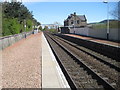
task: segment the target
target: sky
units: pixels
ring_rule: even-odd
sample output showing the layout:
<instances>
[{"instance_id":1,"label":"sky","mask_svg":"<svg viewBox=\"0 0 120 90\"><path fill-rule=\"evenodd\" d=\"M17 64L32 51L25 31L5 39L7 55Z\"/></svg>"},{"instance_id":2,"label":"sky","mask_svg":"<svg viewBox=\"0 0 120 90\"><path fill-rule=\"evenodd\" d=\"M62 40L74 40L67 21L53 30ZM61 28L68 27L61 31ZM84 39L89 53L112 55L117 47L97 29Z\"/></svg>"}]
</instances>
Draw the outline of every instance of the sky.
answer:
<instances>
[{"instance_id":1,"label":"sky","mask_svg":"<svg viewBox=\"0 0 120 90\"><path fill-rule=\"evenodd\" d=\"M104 0L18 0L16 1L29 2L100 2ZM106 0L110 2L116 2L120 0L118 0ZM0 0L1 1L6 1L6 0ZM8 0L7 1L11 1L12 0Z\"/></svg>"},{"instance_id":2,"label":"sky","mask_svg":"<svg viewBox=\"0 0 120 90\"><path fill-rule=\"evenodd\" d=\"M42 24L51 24L57 21L57 22L61 22L59 23L63 24L64 20L72 13L76 12L77 15L85 15L87 19L88 24L89 23L103 21L101 20L107 19L107 4L102 2L24 2L24 5L31 11L33 11L33 14L36 19ZM113 18L110 13L115 7L117 2L110 2L108 3L109 5L109 18Z\"/></svg>"}]
</instances>

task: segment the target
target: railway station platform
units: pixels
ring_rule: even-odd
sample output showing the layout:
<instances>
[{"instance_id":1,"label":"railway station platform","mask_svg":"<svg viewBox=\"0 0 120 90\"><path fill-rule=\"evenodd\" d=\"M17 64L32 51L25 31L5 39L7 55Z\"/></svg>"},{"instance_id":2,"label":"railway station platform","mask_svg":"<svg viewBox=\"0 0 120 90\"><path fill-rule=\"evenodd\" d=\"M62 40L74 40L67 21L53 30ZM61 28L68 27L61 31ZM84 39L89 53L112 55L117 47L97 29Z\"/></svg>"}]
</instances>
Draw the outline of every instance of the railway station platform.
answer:
<instances>
[{"instance_id":1,"label":"railway station platform","mask_svg":"<svg viewBox=\"0 0 120 90\"><path fill-rule=\"evenodd\" d=\"M2 50L2 59L0 65L2 69L0 69L2 74L0 80L1 82L2 80L0 87L3 88L36 88L35 90L38 88L67 88L70 90L70 87L61 69L56 60L48 43L43 33L41 32L39 33L30 35L25 39L23 39L6 48Z\"/></svg>"},{"instance_id":2,"label":"railway station platform","mask_svg":"<svg viewBox=\"0 0 120 90\"><path fill-rule=\"evenodd\" d=\"M60 68L60 67L57 62L54 55L53 54L51 49L43 33L42 34L42 88L70 88L70 86L68 84L67 80L66 80L64 75L63 74L63 73Z\"/></svg>"},{"instance_id":3,"label":"railway station platform","mask_svg":"<svg viewBox=\"0 0 120 90\"><path fill-rule=\"evenodd\" d=\"M91 41L94 42L100 43L108 45L117 47L120 46L120 43L115 42L106 40L98 39L90 37L78 35L72 34L63 34L65 35L78 38Z\"/></svg>"}]
</instances>

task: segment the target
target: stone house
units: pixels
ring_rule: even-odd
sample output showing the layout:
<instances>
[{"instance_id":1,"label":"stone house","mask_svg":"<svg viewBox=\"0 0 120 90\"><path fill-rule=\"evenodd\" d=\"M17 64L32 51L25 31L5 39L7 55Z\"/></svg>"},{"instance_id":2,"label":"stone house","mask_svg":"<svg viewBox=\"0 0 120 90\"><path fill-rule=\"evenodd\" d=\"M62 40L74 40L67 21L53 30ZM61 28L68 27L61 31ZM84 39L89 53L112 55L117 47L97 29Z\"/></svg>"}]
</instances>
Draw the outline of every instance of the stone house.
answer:
<instances>
[{"instance_id":1,"label":"stone house","mask_svg":"<svg viewBox=\"0 0 120 90\"><path fill-rule=\"evenodd\" d=\"M64 21L64 27L83 27L87 26L87 20L85 16L86 15L76 15L75 11L74 14L69 15L67 19L65 20Z\"/></svg>"}]
</instances>

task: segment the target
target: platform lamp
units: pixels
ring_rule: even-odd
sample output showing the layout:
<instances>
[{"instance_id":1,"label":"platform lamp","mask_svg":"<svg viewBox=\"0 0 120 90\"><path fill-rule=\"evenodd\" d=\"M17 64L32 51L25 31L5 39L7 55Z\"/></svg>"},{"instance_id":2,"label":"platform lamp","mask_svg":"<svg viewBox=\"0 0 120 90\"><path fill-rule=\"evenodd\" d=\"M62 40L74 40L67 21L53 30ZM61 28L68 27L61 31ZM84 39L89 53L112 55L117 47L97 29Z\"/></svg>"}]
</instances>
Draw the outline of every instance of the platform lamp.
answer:
<instances>
[{"instance_id":1,"label":"platform lamp","mask_svg":"<svg viewBox=\"0 0 120 90\"><path fill-rule=\"evenodd\" d=\"M26 20L24 18L24 25L25 31L24 29L25 35L25 39L26 37Z\"/></svg>"},{"instance_id":2,"label":"platform lamp","mask_svg":"<svg viewBox=\"0 0 120 90\"><path fill-rule=\"evenodd\" d=\"M73 33L75 34L75 24L73 22L72 26L73 24L73 30L74 32Z\"/></svg>"},{"instance_id":3,"label":"platform lamp","mask_svg":"<svg viewBox=\"0 0 120 90\"><path fill-rule=\"evenodd\" d=\"M110 33L109 26L109 5L108 0L105 0L102 2L107 4L107 39L109 39L109 31Z\"/></svg>"}]
</instances>

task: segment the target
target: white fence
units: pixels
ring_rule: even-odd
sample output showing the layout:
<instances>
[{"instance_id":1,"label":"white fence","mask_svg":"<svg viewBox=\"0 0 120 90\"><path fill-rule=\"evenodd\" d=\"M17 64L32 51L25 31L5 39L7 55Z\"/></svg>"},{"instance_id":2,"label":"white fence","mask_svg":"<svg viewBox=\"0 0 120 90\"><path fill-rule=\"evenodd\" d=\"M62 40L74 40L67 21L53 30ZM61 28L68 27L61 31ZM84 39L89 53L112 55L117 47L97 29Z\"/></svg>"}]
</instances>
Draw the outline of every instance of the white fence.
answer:
<instances>
[{"instance_id":1,"label":"white fence","mask_svg":"<svg viewBox=\"0 0 120 90\"><path fill-rule=\"evenodd\" d=\"M73 33L83 35L97 38L106 39L107 39L107 30L105 29L93 29L86 27L84 28L70 28L70 33ZM109 40L118 40L116 41L120 40L120 30L118 29L110 29L109 36Z\"/></svg>"}]
</instances>

